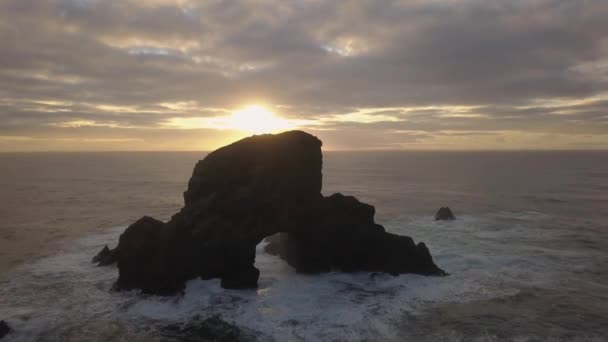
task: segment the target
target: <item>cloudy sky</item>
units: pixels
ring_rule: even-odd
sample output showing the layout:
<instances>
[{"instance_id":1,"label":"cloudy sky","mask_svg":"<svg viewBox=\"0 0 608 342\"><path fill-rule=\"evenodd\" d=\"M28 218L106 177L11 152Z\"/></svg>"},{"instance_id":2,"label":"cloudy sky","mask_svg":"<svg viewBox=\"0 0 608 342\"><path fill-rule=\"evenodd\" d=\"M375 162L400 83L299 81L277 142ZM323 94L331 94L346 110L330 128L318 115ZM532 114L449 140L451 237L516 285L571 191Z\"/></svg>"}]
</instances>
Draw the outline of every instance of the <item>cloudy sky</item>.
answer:
<instances>
[{"instance_id":1,"label":"cloudy sky","mask_svg":"<svg viewBox=\"0 0 608 342\"><path fill-rule=\"evenodd\" d=\"M234 123L234 113L253 105L271 112L290 127L307 130L323 139L326 149L608 149L608 0L249 0L1 0L0 5L0 151L75 150L209 150L252 133Z\"/></svg>"}]
</instances>

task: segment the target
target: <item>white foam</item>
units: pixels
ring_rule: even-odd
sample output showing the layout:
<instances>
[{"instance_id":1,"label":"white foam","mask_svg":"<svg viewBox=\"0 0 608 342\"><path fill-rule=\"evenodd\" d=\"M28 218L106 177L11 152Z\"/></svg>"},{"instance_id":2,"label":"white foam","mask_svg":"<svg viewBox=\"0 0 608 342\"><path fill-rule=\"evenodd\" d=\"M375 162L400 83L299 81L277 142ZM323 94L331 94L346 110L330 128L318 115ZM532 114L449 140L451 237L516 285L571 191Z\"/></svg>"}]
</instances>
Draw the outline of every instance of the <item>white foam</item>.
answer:
<instances>
[{"instance_id":1,"label":"white foam","mask_svg":"<svg viewBox=\"0 0 608 342\"><path fill-rule=\"evenodd\" d=\"M34 339L43 335L65 333L66 326L102 329L90 322L105 322L119 331L119 335L154 333L155 326L219 314L226 320L259 333L259 337L280 340L372 340L397 338L397 327L405 314L416 315L434 306L454 301L463 302L516 294L519 282L546 281L535 276L534 264L526 264L526 258L499 248L492 240L492 234L479 236L493 220L462 216L450 223L435 222L426 217L414 220L404 228L394 226L389 229L427 242L438 265L453 274L448 277L427 277L416 275L393 276L382 274L372 276L368 273L330 273L313 276L298 274L279 258L265 254L259 245L256 264L261 274L257 291L223 290L217 280L193 280L188 282L184 297L139 296L134 292L117 293L108 291L118 274L114 267L95 267L90 262L91 257L105 244L115 245L122 228L117 228L71 242L58 254L20 267L9 274L0 286L0 316L17 330L8 340ZM510 234L521 234L520 230L509 225Z\"/></svg>"}]
</instances>

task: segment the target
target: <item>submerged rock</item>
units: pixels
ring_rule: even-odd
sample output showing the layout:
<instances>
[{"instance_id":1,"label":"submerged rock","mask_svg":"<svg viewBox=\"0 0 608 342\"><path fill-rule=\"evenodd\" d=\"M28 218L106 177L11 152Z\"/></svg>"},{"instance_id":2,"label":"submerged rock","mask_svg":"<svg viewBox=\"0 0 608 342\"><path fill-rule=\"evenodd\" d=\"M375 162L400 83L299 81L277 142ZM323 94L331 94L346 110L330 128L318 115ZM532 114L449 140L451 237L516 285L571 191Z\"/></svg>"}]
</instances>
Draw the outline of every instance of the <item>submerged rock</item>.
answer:
<instances>
[{"instance_id":1,"label":"submerged rock","mask_svg":"<svg viewBox=\"0 0 608 342\"><path fill-rule=\"evenodd\" d=\"M11 330L11 329L6 322L2 320L1 322L0 320L0 339L1 339L8 334Z\"/></svg>"},{"instance_id":2,"label":"submerged rock","mask_svg":"<svg viewBox=\"0 0 608 342\"><path fill-rule=\"evenodd\" d=\"M213 316L202 321L190 323L182 326L176 325L167 326L162 329L162 335L169 337L178 341L193 341L235 342L256 341L255 335L225 321L220 316Z\"/></svg>"},{"instance_id":3,"label":"submerged rock","mask_svg":"<svg viewBox=\"0 0 608 342\"><path fill-rule=\"evenodd\" d=\"M449 207L441 207L437 212L435 215L435 220L454 220L455 218L455 216Z\"/></svg>"},{"instance_id":4,"label":"submerged rock","mask_svg":"<svg viewBox=\"0 0 608 342\"><path fill-rule=\"evenodd\" d=\"M336 270L349 272L358 271L388 272L392 274L415 273L430 275L446 274L435 265L424 243L415 244L411 238L387 233L382 226L374 222L375 207L360 202L354 197L335 194L328 197L321 195L322 173L321 140L300 130L280 134L253 136L216 150L197 163L184 196L185 206L166 223L145 216L128 227L120 237L119 244L114 250L102 251L117 261L119 275L115 289L140 289L146 293L166 295L176 293L183 289L185 281L198 277L205 279L220 278L224 288L256 288L259 272L254 266L256 245L265 238L278 233L266 250L278 254L299 272L314 273Z\"/></svg>"}]
</instances>

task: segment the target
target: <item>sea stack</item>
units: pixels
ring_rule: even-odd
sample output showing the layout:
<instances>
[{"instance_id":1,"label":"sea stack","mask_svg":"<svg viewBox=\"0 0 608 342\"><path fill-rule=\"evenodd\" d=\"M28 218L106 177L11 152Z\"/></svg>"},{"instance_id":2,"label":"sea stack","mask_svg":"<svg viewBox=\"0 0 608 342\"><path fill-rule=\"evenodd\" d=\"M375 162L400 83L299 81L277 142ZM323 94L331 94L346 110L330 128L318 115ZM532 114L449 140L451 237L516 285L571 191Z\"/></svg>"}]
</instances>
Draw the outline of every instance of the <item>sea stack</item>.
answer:
<instances>
[{"instance_id":1,"label":"sea stack","mask_svg":"<svg viewBox=\"0 0 608 342\"><path fill-rule=\"evenodd\" d=\"M441 220L454 220L455 218L455 216L449 207L441 207L437 212L435 215L435 219L436 221Z\"/></svg>"},{"instance_id":2,"label":"sea stack","mask_svg":"<svg viewBox=\"0 0 608 342\"><path fill-rule=\"evenodd\" d=\"M273 241L275 253L281 255L297 272L316 273L334 270L347 272L364 271L389 273L395 275L406 273L429 275L445 275L444 271L437 267L424 243L415 244L412 238L389 233L374 221L375 208L350 196L336 194L326 197L321 194L322 180L322 163L321 140L300 130L273 135L269 134L249 137L214 151L197 163L184 195L185 206L166 223L145 216L128 227L120 237L118 246L113 250L104 250L96 261L116 261L120 273L114 289L140 289L144 293L169 295L181 292L186 281L198 277L205 279L220 278L223 288L256 288L260 272L254 267L256 247L264 238L280 233Z\"/></svg>"}]
</instances>

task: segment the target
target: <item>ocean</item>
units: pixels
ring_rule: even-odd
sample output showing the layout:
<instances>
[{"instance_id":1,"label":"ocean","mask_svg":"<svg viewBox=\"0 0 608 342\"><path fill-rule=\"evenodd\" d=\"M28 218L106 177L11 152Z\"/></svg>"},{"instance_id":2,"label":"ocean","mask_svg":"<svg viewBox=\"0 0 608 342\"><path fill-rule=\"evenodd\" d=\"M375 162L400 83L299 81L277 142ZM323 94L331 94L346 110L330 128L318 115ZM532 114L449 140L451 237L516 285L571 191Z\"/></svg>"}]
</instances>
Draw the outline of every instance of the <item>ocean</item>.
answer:
<instances>
[{"instance_id":1,"label":"ocean","mask_svg":"<svg viewBox=\"0 0 608 342\"><path fill-rule=\"evenodd\" d=\"M196 161L206 154L197 152L51 153L0 153L0 318L13 328L6 341L169 341L186 339L165 333L168 326L178 326L215 316L240 328L257 341L608 341L608 152L324 152L323 194L338 192L354 196L376 207L376 221L392 232L408 235L427 244L438 266L451 274L447 277L373 275L368 273L328 273L315 276L298 274L279 258L265 254L260 243L255 263L261 272L258 290L223 290L217 280L190 280L183 296L171 297L144 296L134 292L110 292L118 271L113 267L99 268L89 261L108 242L112 248L127 225L145 214L166 220L183 205L182 195ZM449 206L458 218L454 221L434 222L433 215L440 206Z\"/></svg>"}]
</instances>

